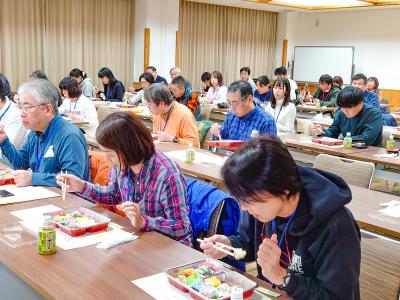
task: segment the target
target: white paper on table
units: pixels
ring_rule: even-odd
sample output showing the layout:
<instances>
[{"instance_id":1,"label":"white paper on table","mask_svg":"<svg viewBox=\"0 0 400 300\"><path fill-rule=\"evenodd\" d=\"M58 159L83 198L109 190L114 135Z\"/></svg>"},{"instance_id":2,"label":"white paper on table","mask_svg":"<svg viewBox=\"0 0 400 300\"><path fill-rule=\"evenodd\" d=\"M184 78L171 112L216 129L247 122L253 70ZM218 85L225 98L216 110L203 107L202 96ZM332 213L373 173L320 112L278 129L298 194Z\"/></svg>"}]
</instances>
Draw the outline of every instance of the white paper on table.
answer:
<instances>
[{"instance_id":1,"label":"white paper on table","mask_svg":"<svg viewBox=\"0 0 400 300\"><path fill-rule=\"evenodd\" d=\"M31 219L42 218L45 213L55 212L58 211L62 210L62 209L54 205L50 204L48 205L40 206L32 208L20 210L12 211L9 213L11 214L22 220L27 220Z\"/></svg>"},{"instance_id":2,"label":"white paper on table","mask_svg":"<svg viewBox=\"0 0 400 300\"><path fill-rule=\"evenodd\" d=\"M186 300L191 298L188 293L184 293L169 284L167 277L164 273L160 273L154 275L135 280L131 281L134 284L154 298L158 300Z\"/></svg>"},{"instance_id":3,"label":"white paper on table","mask_svg":"<svg viewBox=\"0 0 400 300\"><path fill-rule=\"evenodd\" d=\"M222 166L225 162L227 158L209 153L210 154L196 151L194 163L201 164L209 165L212 164ZM164 152L168 157L179 160L184 161L186 160L186 150L176 150L178 151L174 151Z\"/></svg>"},{"instance_id":4,"label":"white paper on table","mask_svg":"<svg viewBox=\"0 0 400 300\"><path fill-rule=\"evenodd\" d=\"M0 190L6 190L14 194L14 196L6 197L0 199L0 205L14 203L36 200L40 199L56 197L60 196L60 195L48 189L42 187L32 186L22 187L10 186L0 187Z\"/></svg>"},{"instance_id":5,"label":"white paper on table","mask_svg":"<svg viewBox=\"0 0 400 300\"><path fill-rule=\"evenodd\" d=\"M379 210L379 212L385 215L396 218L400 218L400 201L396 200L392 200L392 201L385 203L380 203L380 206L386 206L386 208Z\"/></svg>"},{"instance_id":6,"label":"white paper on table","mask_svg":"<svg viewBox=\"0 0 400 300\"><path fill-rule=\"evenodd\" d=\"M385 153L383 154L377 154L373 155L374 157L383 158L390 158L395 157L398 155L395 153Z\"/></svg>"}]
</instances>

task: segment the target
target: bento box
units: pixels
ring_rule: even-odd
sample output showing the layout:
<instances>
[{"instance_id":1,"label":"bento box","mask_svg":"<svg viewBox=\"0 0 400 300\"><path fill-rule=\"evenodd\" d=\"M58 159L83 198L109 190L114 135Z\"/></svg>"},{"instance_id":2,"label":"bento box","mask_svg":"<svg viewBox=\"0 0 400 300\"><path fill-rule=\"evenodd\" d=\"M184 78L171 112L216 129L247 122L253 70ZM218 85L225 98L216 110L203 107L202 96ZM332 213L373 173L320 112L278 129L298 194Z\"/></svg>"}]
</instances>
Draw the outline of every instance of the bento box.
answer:
<instances>
[{"instance_id":1,"label":"bento box","mask_svg":"<svg viewBox=\"0 0 400 300\"><path fill-rule=\"evenodd\" d=\"M44 215L50 215L52 219L52 224L63 232L74 237L82 235L88 232L96 232L108 229L109 221L110 223L111 219L107 217L93 211L87 208L81 207L77 208L72 208L64 210L46 214Z\"/></svg>"},{"instance_id":2,"label":"bento box","mask_svg":"<svg viewBox=\"0 0 400 300\"><path fill-rule=\"evenodd\" d=\"M236 140L217 140L213 141L208 141L208 146L213 147L228 149L235 149L239 147L245 143L244 141Z\"/></svg>"},{"instance_id":3,"label":"bento box","mask_svg":"<svg viewBox=\"0 0 400 300\"><path fill-rule=\"evenodd\" d=\"M232 287L237 287L243 289L243 298L249 298L253 293L255 288L258 286L257 283L251 280L237 272L230 270L217 261L210 259L207 259L167 269L164 271L167 276L169 283L181 291L189 294L194 300L203 300L216 299L221 300L230 298Z\"/></svg>"},{"instance_id":4,"label":"bento box","mask_svg":"<svg viewBox=\"0 0 400 300\"><path fill-rule=\"evenodd\" d=\"M1 170L0 173L0 185L15 184L15 182L14 177L12 173L5 170Z\"/></svg>"},{"instance_id":5,"label":"bento box","mask_svg":"<svg viewBox=\"0 0 400 300\"><path fill-rule=\"evenodd\" d=\"M327 137L323 137L321 138L314 138L313 137L312 142L324 145L331 146L342 145L343 143L343 141L341 140Z\"/></svg>"}]
</instances>

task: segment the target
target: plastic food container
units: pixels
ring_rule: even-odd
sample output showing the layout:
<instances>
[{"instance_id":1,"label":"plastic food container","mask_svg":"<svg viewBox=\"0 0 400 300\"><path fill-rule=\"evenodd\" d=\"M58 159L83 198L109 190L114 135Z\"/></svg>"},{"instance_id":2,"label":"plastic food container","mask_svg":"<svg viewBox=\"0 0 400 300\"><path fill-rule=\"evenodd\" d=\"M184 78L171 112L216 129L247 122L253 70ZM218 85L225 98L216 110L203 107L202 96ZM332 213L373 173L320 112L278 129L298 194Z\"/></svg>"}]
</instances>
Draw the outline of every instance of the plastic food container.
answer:
<instances>
[{"instance_id":1,"label":"plastic food container","mask_svg":"<svg viewBox=\"0 0 400 300\"><path fill-rule=\"evenodd\" d=\"M185 293L188 293L193 299L200 300L216 299L221 300L230 298L230 292L224 296L211 298L203 294L199 291L187 285L179 279L189 270L193 270L205 265L210 266L216 271L212 274L208 274L199 277L202 282L206 281L213 282L216 277L223 284L231 286L235 286L243 289L243 298L247 298L251 296L258 285L257 283L237 272L230 270L217 261L209 259L205 259L191 263L167 269L164 271L167 276L169 283L176 288Z\"/></svg>"},{"instance_id":2,"label":"plastic food container","mask_svg":"<svg viewBox=\"0 0 400 300\"><path fill-rule=\"evenodd\" d=\"M341 140L327 137L323 137L321 138L316 138L312 139L312 142L324 145L331 146L342 145L343 143L343 141Z\"/></svg>"},{"instance_id":3,"label":"plastic food container","mask_svg":"<svg viewBox=\"0 0 400 300\"><path fill-rule=\"evenodd\" d=\"M0 185L15 184L15 181L13 175L11 173L4 171L0 171Z\"/></svg>"},{"instance_id":4,"label":"plastic food container","mask_svg":"<svg viewBox=\"0 0 400 300\"><path fill-rule=\"evenodd\" d=\"M245 143L244 141L236 140L217 140L213 141L208 141L208 146L213 147L228 149L235 149L239 147Z\"/></svg>"},{"instance_id":5,"label":"plastic food container","mask_svg":"<svg viewBox=\"0 0 400 300\"><path fill-rule=\"evenodd\" d=\"M69 235L74 236L79 236L84 234L87 232L96 232L108 229L108 225L111 220L107 217L93 211L87 208L80 207L78 208L73 208L46 214L44 215L50 215L52 218L52 224L63 232ZM90 218L94 220L95 224L87 225L76 223L72 228L67 225L72 222L73 218L67 218L64 222L60 220L55 220L56 217L75 213L79 213Z\"/></svg>"}]
</instances>

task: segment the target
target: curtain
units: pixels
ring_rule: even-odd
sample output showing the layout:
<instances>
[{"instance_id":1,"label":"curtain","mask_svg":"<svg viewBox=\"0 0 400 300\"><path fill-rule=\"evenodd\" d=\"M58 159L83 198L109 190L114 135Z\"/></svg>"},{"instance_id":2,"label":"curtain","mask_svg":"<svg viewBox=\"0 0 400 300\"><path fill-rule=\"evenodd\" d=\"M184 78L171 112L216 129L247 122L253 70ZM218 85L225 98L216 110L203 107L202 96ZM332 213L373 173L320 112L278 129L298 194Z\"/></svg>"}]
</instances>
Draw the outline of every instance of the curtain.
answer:
<instances>
[{"instance_id":1,"label":"curtain","mask_svg":"<svg viewBox=\"0 0 400 300\"><path fill-rule=\"evenodd\" d=\"M133 28L134 20L134 0L84 0L15 0L11 1L1 1L0 20L0 52L0 70L9 80L12 85L12 89L16 90L18 85L27 79L30 73L35 69L42 69L57 87L61 79L68 75L73 68L79 68L85 71L96 83L100 88L101 84L97 77L97 73L100 68L106 66L112 70L116 78L122 81L124 85L129 84L133 81L133 62L132 57L134 41L134 32Z\"/></svg>"},{"instance_id":2,"label":"curtain","mask_svg":"<svg viewBox=\"0 0 400 300\"><path fill-rule=\"evenodd\" d=\"M262 75L266 75L271 78L273 73L276 38L277 13L256 10L193 2L182 0L180 11L181 53L181 67L183 75L192 83L193 88L198 89L201 85L200 75L204 72L218 70L223 74L225 86L240 78L239 73L240 68L246 66L250 67L252 79Z\"/></svg>"}]
</instances>

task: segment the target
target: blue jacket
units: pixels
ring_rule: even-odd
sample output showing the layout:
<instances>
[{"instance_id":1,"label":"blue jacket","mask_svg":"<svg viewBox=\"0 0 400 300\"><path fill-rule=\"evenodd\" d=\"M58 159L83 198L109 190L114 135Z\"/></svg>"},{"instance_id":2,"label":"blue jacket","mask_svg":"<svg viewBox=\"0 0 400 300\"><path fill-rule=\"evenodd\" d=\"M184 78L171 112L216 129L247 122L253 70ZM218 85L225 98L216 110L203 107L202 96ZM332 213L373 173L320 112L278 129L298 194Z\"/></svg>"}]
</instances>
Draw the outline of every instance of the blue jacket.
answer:
<instances>
[{"instance_id":1,"label":"blue jacket","mask_svg":"<svg viewBox=\"0 0 400 300\"><path fill-rule=\"evenodd\" d=\"M17 150L7 137L0 146L4 155L11 164L14 169L32 169L32 185L57 186L55 178L58 173L62 171L75 175L84 180L90 181L90 173L88 153L86 143L83 134L78 128L62 118L57 114L51 121L46 129L41 133L31 131L28 136L27 140L19 151ZM39 169L36 165L36 160L39 160ZM40 157L43 152L41 160Z\"/></svg>"},{"instance_id":2,"label":"blue jacket","mask_svg":"<svg viewBox=\"0 0 400 300\"><path fill-rule=\"evenodd\" d=\"M104 94L106 97L106 101L115 102L122 102L124 97L125 89L121 81L117 80L114 85L104 85Z\"/></svg>"},{"instance_id":3,"label":"blue jacket","mask_svg":"<svg viewBox=\"0 0 400 300\"><path fill-rule=\"evenodd\" d=\"M209 225L212 214L218 205L223 201L225 201L224 209L225 213L223 218L219 221L222 226L222 232L218 233L228 236L237 235L240 221L240 207L236 199L235 199L224 192L210 185L200 181L188 178L186 177L189 210L189 216L192 224L193 232L193 240L195 241L203 230L206 234L209 229ZM227 257L223 261L240 269L245 271L245 266L243 261L237 261Z\"/></svg>"}]
</instances>

